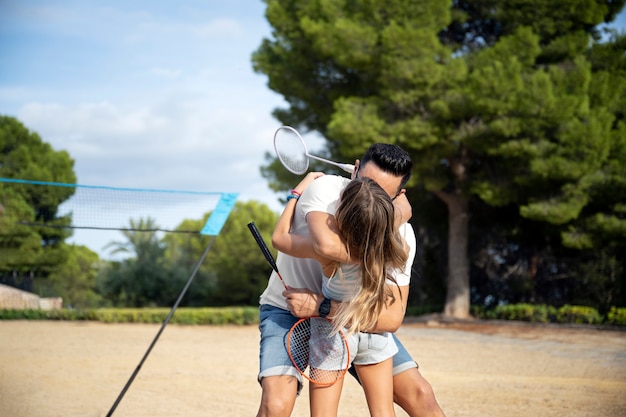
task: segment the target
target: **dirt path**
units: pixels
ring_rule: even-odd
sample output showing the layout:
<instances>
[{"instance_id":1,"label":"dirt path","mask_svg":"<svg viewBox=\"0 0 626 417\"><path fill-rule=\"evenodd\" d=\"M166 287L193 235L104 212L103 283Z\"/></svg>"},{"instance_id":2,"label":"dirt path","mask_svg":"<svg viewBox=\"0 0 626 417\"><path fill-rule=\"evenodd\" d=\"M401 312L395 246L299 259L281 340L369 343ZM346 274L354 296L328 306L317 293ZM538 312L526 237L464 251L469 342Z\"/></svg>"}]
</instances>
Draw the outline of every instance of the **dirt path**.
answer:
<instances>
[{"instance_id":1,"label":"dirt path","mask_svg":"<svg viewBox=\"0 0 626 417\"><path fill-rule=\"evenodd\" d=\"M485 324L481 323L449 324L420 322L404 324L398 333L403 343L420 363L423 375L430 381L447 416L486 417L542 416L559 417L626 416L626 332L544 326ZM0 321L0 417L94 417L106 415L158 331L159 325L109 325L100 323ZM261 391L256 381L258 365L258 329L254 326L188 326L168 325L114 413L118 417L169 416L252 416L256 414ZM340 416L367 416L367 410L360 387L347 378L340 408ZM298 399L294 417L308 416L307 396ZM399 408L397 416L407 416Z\"/></svg>"}]
</instances>

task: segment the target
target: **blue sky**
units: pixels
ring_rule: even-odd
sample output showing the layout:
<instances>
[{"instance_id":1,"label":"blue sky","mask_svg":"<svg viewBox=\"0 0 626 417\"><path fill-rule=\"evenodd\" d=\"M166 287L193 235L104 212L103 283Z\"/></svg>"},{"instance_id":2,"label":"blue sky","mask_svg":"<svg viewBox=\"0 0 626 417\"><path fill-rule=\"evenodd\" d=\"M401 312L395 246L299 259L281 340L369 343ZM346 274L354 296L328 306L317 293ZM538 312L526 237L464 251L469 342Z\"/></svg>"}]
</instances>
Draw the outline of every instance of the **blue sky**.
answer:
<instances>
[{"instance_id":1,"label":"blue sky","mask_svg":"<svg viewBox=\"0 0 626 417\"><path fill-rule=\"evenodd\" d=\"M280 125L271 115L272 110L283 105L282 97L268 89L266 76L253 73L250 57L252 53L271 32L264 17L265 5L262 1L239 0L219 1L74 1L0 0L0 114L14 116L58 150L66 149L74 160L79 184L119 187L239 192L239 201L258 200L279 211L278 195L271 191L259 172L266 151L272 151L273 132ZM99 251L102 243L112 239L99 234L98 244L85 243L84 232L78 231L74 239Z\"/></svg>"},{"instance_id":2,"label":"blue sky","mask_svg":"<svg viewBox=\"0 0 626 417\"><path fill-rule=\"evenodd\" d=\"M240 192L242 200L259 199L273 204L277 196L270 192L259 173L265 151L271 150L272 133L279 123L270 116L273 108L282 105L282 98L266 88L266 78L252 72L250 55L270 31L264 17L264 4L259 1L195 1L165 2L143 1L60 1L2 0L0 7L0 113L16 117L55 148L68 150L74 160L79 184Z\"/></svg>"},{"instance_id":3,"label":"blue sky","mask_svg":"<svg viewBox=\"0 0 626 417\"><path fill-rule=\"evenodd\" d=\"M278 196L270 190L259 172L266 151L272 151L273 132L280 124L270 115L274 108L284 106L283 98L268 89L266 76L253 73L250 57L264 37L270 36L270 28L264 16L265 4L260 0L101 1L85 0L0 0L0 114L14 116L58 150L67 150L74 159L79 184L119 187L239 192L239 201L259 200L279 212ZM77 233L75 240L99 251L102 243L90 244ZM626 27L625 12L620 15L619 27Z\"/></svg>"}]
</instances>

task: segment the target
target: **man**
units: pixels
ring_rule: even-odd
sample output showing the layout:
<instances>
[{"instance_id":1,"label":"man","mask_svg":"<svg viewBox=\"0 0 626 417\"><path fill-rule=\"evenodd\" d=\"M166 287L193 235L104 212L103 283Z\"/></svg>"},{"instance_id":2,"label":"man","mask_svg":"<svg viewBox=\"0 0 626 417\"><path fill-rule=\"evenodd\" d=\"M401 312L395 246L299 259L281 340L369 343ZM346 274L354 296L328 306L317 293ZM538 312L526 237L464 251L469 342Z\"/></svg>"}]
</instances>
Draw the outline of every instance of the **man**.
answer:
<instances>
[{"instance_id":1,"label":"man","mask_svg":"<svg viewBox=\"0 0 626 417\"><path fill-rule=\"evenodd\" d=\"M262 387L262 397L257 417L267 417L290 416L301 386L301 377L292 365L284 346L284 337L298 317L318 316L332 316L337 304L323 297L321 293L321 277L323 272L319 263L312 259L302 259L291 257L279 252L277 259L277 265L290 290L285 290L276 273L272 273L268 286L260 298L260 326L261 335L259 380ZM402 322L408 296L410 271L415 253L415 235L407 221L411 211L403 187L409 179L412 163L408 154L397 146L385 144L375 144L368 149L362 159L355 162L355 170L352 177L367 177L377 182L394 200L396 208L404 215L401 230L410 248L408 266L395 277L400 285L391 287L397 301L380 315L376 328L372 332L395 332ZM312 238L318 254L344 262L349 260L344 247L337 235L333 215L342 187L348 179L339 179L335 175L317 178L307 189L298 202L298 209L294 217L291 232ZM396 338L399 351L394 357L394 401L412 417L445 416L436 401L431 385L420 373L416 363Z\"/></svg>"}]
</instances>

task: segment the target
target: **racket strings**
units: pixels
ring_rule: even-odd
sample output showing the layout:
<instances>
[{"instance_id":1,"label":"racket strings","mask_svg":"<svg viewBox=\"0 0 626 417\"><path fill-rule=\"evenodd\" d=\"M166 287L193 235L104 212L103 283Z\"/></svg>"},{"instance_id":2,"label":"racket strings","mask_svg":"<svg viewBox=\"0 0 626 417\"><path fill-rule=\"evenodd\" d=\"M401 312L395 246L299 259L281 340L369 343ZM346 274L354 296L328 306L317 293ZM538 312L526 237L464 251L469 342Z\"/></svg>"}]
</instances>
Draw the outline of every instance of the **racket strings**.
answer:
<instances>
[{"instance_id":1,"label":"racket strings","mask_svg":"<svg viewBox=\"0 0 626 417\"><path fill-rule=\"evenodd\" d=\"M287 345L292 362L299 372L313 383L324 386L331 385L343 378L350 364L350 354L347 340L342 332L334 332L332 323L326 319L318 318L301 319L291 330L288 336Z\"/></svg>"}]
</instances>

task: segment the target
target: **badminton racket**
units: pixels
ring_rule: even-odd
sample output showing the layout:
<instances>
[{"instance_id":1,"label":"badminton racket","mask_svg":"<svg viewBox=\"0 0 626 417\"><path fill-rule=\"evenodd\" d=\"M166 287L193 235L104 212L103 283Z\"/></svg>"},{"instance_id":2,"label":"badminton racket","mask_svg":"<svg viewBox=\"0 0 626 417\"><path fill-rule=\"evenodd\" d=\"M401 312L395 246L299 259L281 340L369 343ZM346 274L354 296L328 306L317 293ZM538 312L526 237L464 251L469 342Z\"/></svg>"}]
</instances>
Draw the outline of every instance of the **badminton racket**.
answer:
<instances>
[{"instance_id":1,"label":"badminton racket","mask_svg":"<svg viewBox=\"0 0 626 417\"><path fill-rule=\"evenodd\" d=\"M308 153L306 143L297 130L289 126L282 126L275 131L274 138L274 146L277 157L286 169L292 173L298 175L304 174L308 170L310 158L336 166L349 173L354 172L354 165L334 162Z\"/></svg>"},{"instance_id":2,"label":"badminton racket","mask_svg":"<svg viewBox=\"0 0 626 417\"><path fill-rule=\"evenodd\" d=\"M344 377L351 363L349 346L348 341L343 331L334 331L333 322L326 318L316 317L300 318L291 328L286 336L285 343L288 354L292 363L301 375L313 383L322 386L330 386ZM279 272L274 258L254 222L249 222L248 227L269 264L279 277L284 287L288 288Z\"/></svg>"},{"instance_id":3,"label":"badminton racket","mask_svg":"<svg viewBox=\"0 0 626 417\"><path fill-rule=\"evenodd\" d=\"M319 386L330 386L342 379L345 375L351 363L349 344L343 331L335 331L333 323L329 319L320 317L309 317L298 320L289 331L286 338L286 347L292 363L301 375L311 382Z\"/></svg>"},{"instance_id":4,"label":"badminton racket","mask_svg":"<svg viewBox=\"0 0 626 417\"><path fill-rule=\"evenodd\" d=\"M247 225L250 231L256 241L264 256L272 268L276 273L281 281L286 290L288 288L279 271L276 263L274 258L264 240L254 222L251 222Z\"/></svg>"}]
</instances>

